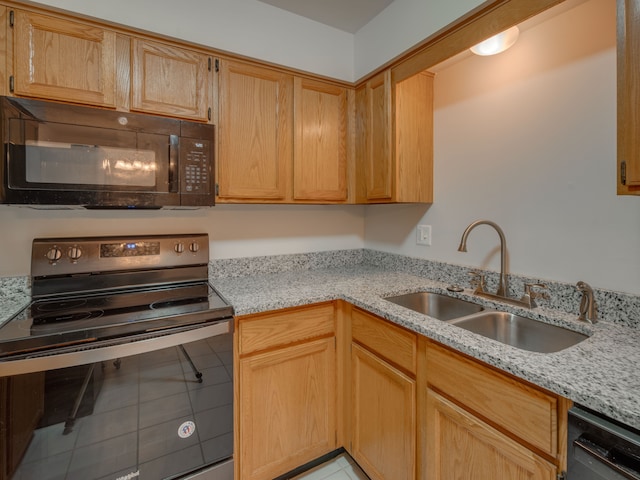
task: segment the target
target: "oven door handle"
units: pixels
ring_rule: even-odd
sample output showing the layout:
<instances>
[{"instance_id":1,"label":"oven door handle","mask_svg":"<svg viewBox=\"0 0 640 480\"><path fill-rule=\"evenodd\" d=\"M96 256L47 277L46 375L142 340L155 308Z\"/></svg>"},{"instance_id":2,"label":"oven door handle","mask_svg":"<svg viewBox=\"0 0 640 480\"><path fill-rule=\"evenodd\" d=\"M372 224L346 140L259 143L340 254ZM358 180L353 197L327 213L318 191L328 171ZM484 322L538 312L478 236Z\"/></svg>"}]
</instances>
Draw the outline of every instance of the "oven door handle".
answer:
<instances>
[{"instance_id":1,"label":"oven door handle","mask_svg":"<svg viewBox=\"0 0 640 480\"><path fill-rule=\"evenodd\" d=\"M179 163L179 137L176 135L170 135L169 142L169 176L168 180L170 193L178 193L179 175L178 167Z\"/></svg>"},{"instance_id":2,"label":"oven door handle","mask_svg":"<svg viewBox=\"0 0 640 480\"><path fill-rule=\"evenodd\" d=\"M574 453L574 459L586 466L590 470L605 478L613 480L640 480L640 473L629 470L624 468L603 454L601 450L607 451L603 449L598 449L594 443L585 439L581 436L573 442L575 448ZM626 457L624 452L618 451L620 457Z\"/></svg>"},{"instance_id":3,"label":"oven door handle","mask_svg":"<svg viewBox=\"0 0 640 480\"><path fill-rule=\"evenodd\" d=\"M225 319L193 328L164 330L115 339L58 349L55 353L46 353L42 356L36 356L12 360L0 361L0 377L43 371L116 359L176 346L215 336L233 332L233 319Z\"/></svg>"}]
</instances>

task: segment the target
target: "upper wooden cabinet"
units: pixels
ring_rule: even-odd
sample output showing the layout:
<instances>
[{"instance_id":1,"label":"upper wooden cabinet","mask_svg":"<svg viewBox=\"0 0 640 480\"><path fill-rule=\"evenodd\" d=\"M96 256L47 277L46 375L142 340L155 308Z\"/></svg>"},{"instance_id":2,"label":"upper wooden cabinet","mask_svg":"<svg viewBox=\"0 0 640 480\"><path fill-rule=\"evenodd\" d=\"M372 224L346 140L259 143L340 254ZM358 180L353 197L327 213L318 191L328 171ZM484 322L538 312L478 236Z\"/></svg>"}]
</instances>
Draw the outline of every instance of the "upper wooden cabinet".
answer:
<instances>
[{"instance_id":1,"label":"upper wooden cabinet","mask_svg":"<svg viewBox=\"0 0 640 480\"><path fill-rule=\"evenodd\" d=\"M212 58L200 52L138 38L133 38L132 46L131 110L205 121L210 120L211 112L209 103L211 86Z\"/></svg>"},{"instance_id":2,"label":"upper wooden cabinet","mask_svg":"<svg viewBox=\"0 0 640 480\"><path fill-rule=\"evenodd\" d=\"M220 64L219 83L218 169L219 201L286 201L289 195L292 153L293 79L288 74L243 63L221 60Z\"/></svg>"},{"instance_id":3,"label":"upper wooden cabinet","mask_svg":"<svg viewBox=\"0 0 640 480\"><path fill-rule=\"evenodd\" d=\"M629 0L618 0L618 44L617 53L618 57L617 78L617 117L618 176L617 174L618 194L625 195L640 195L640 137L638 133L640 129L640 67L640 2Z\"/></svg>"},{"instance_id":4,"label":"upper wooden cabinet","mask_svg":"<svg viewBox=\"0 0 640 480\"><path fill-rule=\"evenodd\" d=\"M370 203L403 202L428 203L433 202L433 76L426 71L395 83L392 70L387 70L367 81L356 93L356 136L356 154L358 169L358 201Z\"/></svg>"},{"instance_id":5,"label":"upper wooden cabinet","mask_svg":"<svg viewBox=\"0 0 640 480\"><path fill-rule=\"evenodd\" d=\"M13 93L18 95L110 107L115 107L116 91L116 33L102 28L86 24L14 9L13 27L14 31L13 46Z\"/></svg>"},{"instance_id":6,"label":"upper wooden cabinet","mask_svg":"<svg viewBox=\"0 0 640 480\"><path fill-rule=\"evenodd\" d=\"M220 202L290 203L294 202L317 203L345 202L347 198L347 179L349 120L349 89L330 83L297 77L283 72L244 63L222 60L220 64L219 85L219 106L218 197Z\"/></svg>"},{"instance_id":7,"label":"upper wooden cabinet","mask_svg":"<svg viewBox=\"0 0 640 480\"><path fill-rule=\"evenodd\" d=\"M294 146L294 170L293 194L294 200L339 202L347 200L348 124L348 92L346 88L322 82L295 77L294 82L294 123L295 127Z\"/></svg>"}]
</instances>

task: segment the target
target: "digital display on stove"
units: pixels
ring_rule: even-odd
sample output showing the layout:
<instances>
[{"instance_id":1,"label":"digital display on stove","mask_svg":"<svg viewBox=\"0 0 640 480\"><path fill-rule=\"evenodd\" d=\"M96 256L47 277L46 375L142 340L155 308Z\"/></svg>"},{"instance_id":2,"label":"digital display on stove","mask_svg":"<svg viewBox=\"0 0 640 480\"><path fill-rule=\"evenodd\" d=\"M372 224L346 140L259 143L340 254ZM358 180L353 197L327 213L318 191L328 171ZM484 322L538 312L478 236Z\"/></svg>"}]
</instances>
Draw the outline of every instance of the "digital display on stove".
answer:
<instances>
[{"instance_id":1,"label":"digital display on stove","mask_svg":"<svg viewBox=\"0 0 640 480\"><path fill-rule=\"evenodd\" d=\"M130 257L137 256L141 256L160 255L160 242L156 241L140 241L137 242L104 243L100 244L100 258L107 258Z\"/></svg>"}]
</instances>

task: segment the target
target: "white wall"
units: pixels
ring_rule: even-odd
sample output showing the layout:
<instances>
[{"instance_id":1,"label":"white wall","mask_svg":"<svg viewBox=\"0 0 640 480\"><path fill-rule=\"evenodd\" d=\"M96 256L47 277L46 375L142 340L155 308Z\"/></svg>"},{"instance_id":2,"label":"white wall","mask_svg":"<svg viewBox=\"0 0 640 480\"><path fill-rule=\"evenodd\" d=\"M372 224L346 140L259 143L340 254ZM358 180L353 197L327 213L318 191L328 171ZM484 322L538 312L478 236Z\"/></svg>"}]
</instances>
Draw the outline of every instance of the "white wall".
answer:
<instances>
[{"instance_id":1,"label":"white wall","mask_svg":"<svg viewBox=\"0 0 640 480\"><path fill-rule=\"evenodd\" d=\"M355 79L359 79L378 67L407 50L474 8L482 4L482 0L396 0L355 34Z\"/></svg>"},{"instance_id":2,"label":"white wall","mask_svg":"<svg viewBox=\"0 0 640 480\"><path fill-rule=\"evenodd\" d=\"M498 236L489 226L480 226L470 234L467 253L456 252L462 232L471 221L484 218L496 221L506 233L511 272L573 283L581 279L601 288L640 294L640 198L616 197L616 97L615 0L593 0L522 33L518 43L510 50L494 57L468 56L436 74L435 87L435 192L432 206L368 206L366 212L365 247L459 264L499 269ZM415 227L419 222L433 226L433 246L427 247L415 245Z\"/></svg>"},{"instance_id":3,"label":"white wall","mask_svg":"<svg viewBox=\"0 0 640 480\"><path fill-rule=\"evenodd\" d=\"M364 240L364 214L362 206L246 205L218 205L212 208L189 211L89 211L85 210L45 211L19 207L0 206L0 277L28 275L31 261L31 242L35 237L52 237L188 233L208 233L210 238L210 258L232 258L362 248Z\"/></svg>"}]
</instances>

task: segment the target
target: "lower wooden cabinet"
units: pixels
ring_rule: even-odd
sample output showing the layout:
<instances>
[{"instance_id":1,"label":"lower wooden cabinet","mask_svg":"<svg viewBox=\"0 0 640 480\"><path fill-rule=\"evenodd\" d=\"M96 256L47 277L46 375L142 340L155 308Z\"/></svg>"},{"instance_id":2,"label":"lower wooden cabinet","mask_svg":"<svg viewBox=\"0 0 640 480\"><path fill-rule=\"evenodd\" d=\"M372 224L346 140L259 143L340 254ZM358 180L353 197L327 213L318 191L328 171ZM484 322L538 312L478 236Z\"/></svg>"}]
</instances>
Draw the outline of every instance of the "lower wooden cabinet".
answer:
<instances>
[{"instance_id":1,"label":"lower wooden cabinet","mask_svg":"<svg viewBox=\"0 0 640 480\"><path fill-rule=\"evenodd\" d=\"M416 381L360 346L353 344L352 349L352 373L353 403L351 455L372 480L392 479L397 480L413 480L415 473L415 411Z\"/></svg>"},{"instance_id":2,"label":"lower wooden cabinet","mask_svg":"<svg viewBox=\"0 0 640 480\"><path fill-rule=\"evenodd\" d=\"M428 480L497 479L522 480L555 480L557 471L556 466L541 457L446 398L429 389L427 393L427 438L426 447L428 459L427 466L427 476Z\"/></svg>"},{"instance_id":3,"label":"lower wooden cabinet","mask_svg":"<svg viewBox=\"0 0 640 480\"><path fill-rule=\"evenodd\" d=\"M351 405L346 407L351 409L351 439L349 449L351 455L372 480L414 480L416 473L416 351L417 338L416 334L355 308L351 316L352 335L351 356Z\"/></svg>"},{"instance_id":4,"label":"lower wooden cabinet","mask_svg":"<svg viewBox=\"0 0 640 480\"><path fill-rule=\"evenodd\" d=\"M336 403L336 348L334 303L299 308L238 319L238 358L236 415L237 433L237 480L270 480L336 449L336 422L338 407Z\"/></svg>"}]
</instances>

